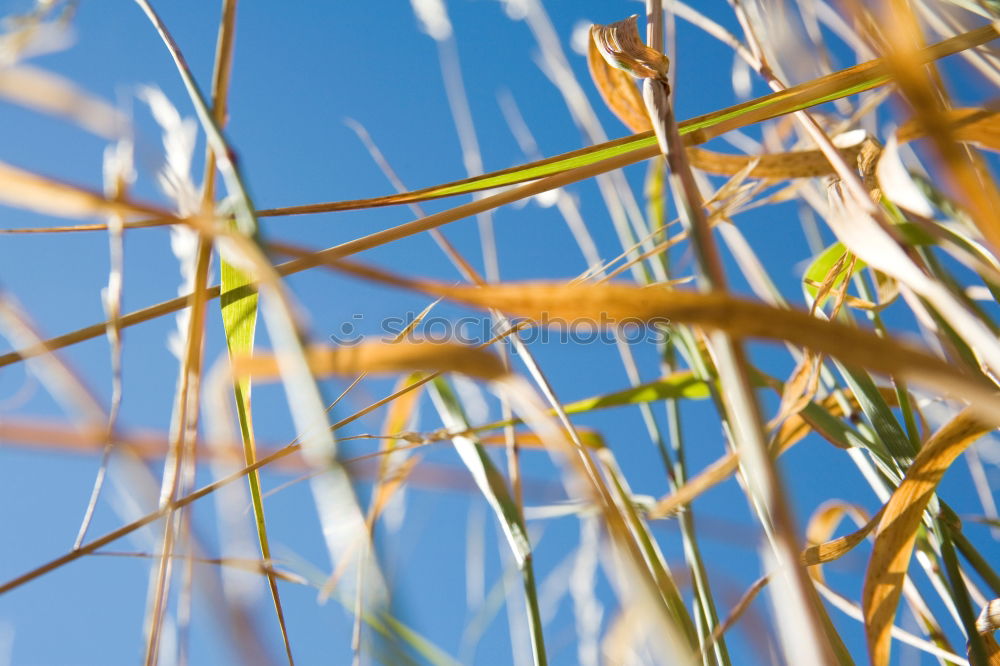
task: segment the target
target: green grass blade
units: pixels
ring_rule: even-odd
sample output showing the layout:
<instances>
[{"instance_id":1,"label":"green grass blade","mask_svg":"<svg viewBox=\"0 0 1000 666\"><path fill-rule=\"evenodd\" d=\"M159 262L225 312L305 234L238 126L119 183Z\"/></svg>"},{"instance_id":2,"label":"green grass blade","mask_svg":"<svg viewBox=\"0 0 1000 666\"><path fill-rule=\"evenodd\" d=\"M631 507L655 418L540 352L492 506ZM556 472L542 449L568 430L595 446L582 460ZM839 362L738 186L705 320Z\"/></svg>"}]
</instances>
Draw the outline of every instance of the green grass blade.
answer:
<instances>
[{"instance_id":1,"label":"green grass blade","mask_svg":"<svg viewBox=\"0 0 1000 666\"><path fill-rule=\"evenodd\" d=\"M685 601L668 567L661 551L646 522L641 518L636 510L632 493L610 449L604 449L596 455L611 482L611 486L630 528L634 532L663 600L677 626L692 648L696 649L699 643L694 623L686 608Z\"/></svg>"},{"instance_id":2,"label":"green grass blade","mask_svg":"<svg viewBox=\"0 0 1000 666\"><path fill-rule=\"evenodd\" d=\"M510 492L503 476L493 463L482 445L473 436L454 436L452 440L456 450L500 522L522 576L535 665L542 666L547 663L538 598L533 569L531 547L526 528L519 509ZM439 377L431 383L429 389L435 405L446 427L455 432L468 431L469 425L460 402L444 379Z\"/></svg>"},{"instance_id":3,"label":"green grass blade","mask_svg":"<svg viewBox=\"0 0 1000 666\"><path fill-rule=\"evenodd\" d=\"M521 183L634 152L637 162L660 154L656 138L652 132L644 132L539 161L445 184L399 194L372 198L261 210L258 216L276 216L349 210L419 202ZM886 65L880 60L873 60L737 105L678 123L678 129L688 146L703 143L728 131L869 90L889 82ZM921 53L923 61L930 62L988 42L999 35L993 26L984 26L925 48Z\"/></svg>"},{"instance_id":4,"label":"green grass blade","mask_svg":"<svg viewBox=\"0 0 1000 666\"><path fill-rule=\"evenodd\" d=\"M566 414L577 414L602 409L651 403L669 399L681 399L702 400L710 397L708 386L690 371L684 370L672 373L660 379L611 393L587 398L563 405ZM476 432L523 424L523 420L515 418L509 420L496 422L474 428Z\"/></svg>"},{"instance_id":5,"label":"green grass blade","mask_svg":"<svg viewBox=\"0 0 1000 666\"><path fill-rule=\"evenodd\" d=\"M253 204L237 167L230 157L231 151L208 104L180 51L166 27L147 0L135 0L159 34L174 61L208 142L218 168L233 199L235 215L231 224L243 234L251 238L259 245L259 230ZM220 280L223 293L220 301L229 354L252 352L257 314L257 290L251 285L251 277L222 260ZM253 439L250 406L250 382L248 377L234 387L242 439L247 463L252 464L256 458ZM248 475L257 531L264 560L270 561L270 549L267 536L258 474L256 470ZM283 611L275 578L270 572L267 577L287 659L290 666L294 662ZM235 4L225 6L221 39L225 34L227 20L231 31L235 13ZM220 45L220 56L229 47Z\"/></svg>"},{"instance_id":6,"label":"green grass blade","mask_svg":"<svg viewBox=\"0 0 1000 666\"><path fill-rule=\"evenodd\" d=\"M690 371L685 370L672 373L660 379L623 390L566 404L564 408L567 413L581 413L599 409L632 405L669 399L685 399L700 400L707 399L710 395L708 386Z\"/></svg>"}]
</instances>

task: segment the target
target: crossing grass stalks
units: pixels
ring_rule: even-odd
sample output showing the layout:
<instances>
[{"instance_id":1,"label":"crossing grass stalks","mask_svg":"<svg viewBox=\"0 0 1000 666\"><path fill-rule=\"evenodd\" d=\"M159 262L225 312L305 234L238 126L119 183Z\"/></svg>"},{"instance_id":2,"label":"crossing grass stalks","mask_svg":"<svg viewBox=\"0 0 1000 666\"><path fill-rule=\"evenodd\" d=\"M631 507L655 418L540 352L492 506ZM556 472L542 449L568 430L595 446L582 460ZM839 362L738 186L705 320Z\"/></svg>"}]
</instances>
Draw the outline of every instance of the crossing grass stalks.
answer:
<instances>
[{"instance_id":1,"label":"crossing grass stalks","mask_svg":"<svg viewBox=\"0 0 1000 666\"><path fill-rule=\"evenodd\" d=\"M492 597L470 600L468 628L455 627L454 641L473 642L500 602L507 604L511 651L524 663L612 663L742 664L747 663L890 664L900 645L942 663L1000 665L1000 648L993 636L1000 579L985 552L997 548L971 525L997 523L990 479L977 455L968 459L982 508L971 520L957 515L939 484L958 459L999 426L1000 195L997 184L1000 6L987 0L728 2L730 30L682 1L620 2L620 21L590 30L586 50L590 80L578 80L541 0L504 0L508 15L532 32L540 62L584 136L584 147L542 159L512 97L500 101L529 163L485 174L449 7L463 0L411 0L420 28L436 41L454 125L463 147L465 178L390 194L257 210L226 134L239 2L221 0L213 78L200 82L151 1L135 0L173 62L188 99L144 94L164 133L163 199L150 202L130 190L132 133L126 113L71 82L28 63L34 43L72 24L75 4L39 0L28 13L10 19L0 44L0 98L36 113L60 116L115 147L104 192L0 161L0 203L68 220L59 226L0 229L8 242L20 234L108 234L114 257L107 295L108 320L49 337L35 331L30 308L0 296L0 333L11 343L0 370L26 364L67 413L59 424L16 408L0 420L0 441L59 456L84 453L102 462L75 548L0 583L0 595L11 595L77 560L100 556L151 562L142 642L146 665L164 662L165 633L186 660L193 599L207 596L244 662L266 661L271 639L258 634L246 586L266 586L285 662L294 663L302 635L288 619L310 611L289 605L289 587L311 586L350 615L350 643L334 649L360 663L457 663L458 657L416 630L395 605L378 533L411 489L462 491L467 502L490 507L503 563ZM288 275L322 270L481 309L490 315L496 336L479 346L414 339L409 335L437 300L397 338L340 347L309 337L302 314L319 305L289 287ZM177 387L168 430L139 432L118 425L119 406L133 397L126 381L106 409L62 359L60 350L107 336L117 383L126 329L177 312ZM655 364L617 340L627 387L612 385L590 398L559 384L521 333L552 320L653 322L668 317L672 335L653 344ZM588 262L575 278L539 264L531 282L502 282L500 268L509 249L494 237L495 209L549 193ZM676 68L693 66L675 46L679 21L734 51L733 105L692 119L675 117ZM123 313L120 287L123 240L170 225L188 294ZM738 594L724 594L728 563L709 548L703 499L734 477L751 521L758 571ZM409 204L418 218L325 248L308 248L262 231L260 218L307 216ZM283 516L265 509L264 483L291 473L309 487L327 557L326 563L278 557L273 535ZM794 492L783 456L805 439L854 467L870 496L844 496L838 484L816 478L827 500L812 512ZM159 488L155 509L95 538L89 527L113 456L141 470L134 497ZM797 267L801 295L780 292L773 277L789 269L774 247L753 246L740 227L752 210L785 235L801 228L814 241L809 261ZM292 426L285 443L258 444L251 387L276 382L284 389ZM353 256L374 248L405 245L431 232L443 253L388 270ZM658 497L636 494L626 469L644 444L661 467ZM584 424L599 409L640 414L648 442ZM531 527L539 516L569 516L580 525L578 540L553 542ZM477 216L481 257L464 257L443 233ZM394 378L394 390L333 423L331 410L356 403L379 376ZM217 497L219 553L199 542L206 526L191 508ZM868 564L848 581L824 577L823 566L852 552ZM618 244L608 262L596 256L596 221L610 218ZM156 549L125 552L118 541L149 525L156 526ZM687 410L695 403L712 408L710 436L693 439ZM457 266L463 285L427 278L421 270L436 260ZM362 124L351 124L398 191L403 186ZM206 170L199 181L192 176L193 131L207 139ZM583 211L565 189L592 181L602 196ZM542 457L552 460L550 479L531 478L520 467ZM329 377L354 379L332 405L323 400ZM742 76L756 77L774 92L746 101ZM688 463L693 446L714 446L713 462L699 469ZM204 358L205 340L226 340L226 359ZM541 507L531 493L542 484L564 502ZM606 105L622 125L604 130L593 106ZM621 172L644 163L644 189ZM418 204L438 199L451 207L427 216ZM564 562L558 570L539 571L538 554ZM359 457L342 453L348 439L370 447ZM431 451L451 455L444 470L424 458ZM744 152L701 146L721 136ZM186 125L174 107L193 109L197 125ZM564 596L574 620L552 616ZM212 256L221 260L219 285L209 274ZM219 299L223 328L206 313ZM859 523L854 533L839 528L845 515ZM269 349L255 339L259 313ZM382 431L349 434L360 421ZM423 612L434 613L434 599L416 599ZM248 537L257 544L253 554L236 547ZM484 566L471 548L468 568ZM770 355L749 343L770 342Z\"/></svg>"}]
</instances>

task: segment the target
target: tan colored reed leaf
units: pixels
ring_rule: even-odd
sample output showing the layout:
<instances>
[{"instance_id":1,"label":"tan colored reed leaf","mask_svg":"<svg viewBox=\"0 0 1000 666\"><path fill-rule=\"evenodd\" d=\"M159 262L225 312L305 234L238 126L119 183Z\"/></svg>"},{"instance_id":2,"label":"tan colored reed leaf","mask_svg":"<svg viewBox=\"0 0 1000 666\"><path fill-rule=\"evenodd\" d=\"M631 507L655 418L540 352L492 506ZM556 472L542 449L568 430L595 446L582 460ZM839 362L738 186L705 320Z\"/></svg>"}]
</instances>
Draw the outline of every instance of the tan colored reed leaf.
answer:
<instances>
[{"instance_id":1,"label":"tan colored reed leaf","mask_svg":"<svg viewBox=\"0 0 1000 666\"><path fill-rule=\"evenodd\" d=\"M673 493L662 498L653 506L648 515L650 519L664 518L690 503L704 492L724 481L738 469L738 457L731 452L718 459L696 476L690 479ZM825 434L805 417L800 411L786 418L771 440L770 448L773 456L780 455L799 442L812 432L816 432L836 446L840 446L836 439ZM821 401L820 406L835 416L843 416L842 403L832 394Z\"/></svg>"},{"instance_id":2,"label":"tan colored reed leaf","mask_svg":"<svg viewBox=\"0 0 1000 666\"><path fill-rule=\"evenodd\" d=\"M648 513L649 519L657 519L666 517L683 507L687 505L704 492L727 479L737 470L739 459L735 453L730 452L720 458L696 476L672 493L659 500Z\"/></svg>"},{"instance_id":3,"label":"tan colored reed leaf","mask_svg":"<svg viewBox=\"0 0 1000 666\"><path fill-rule=\"evenodd\" d=\"M334 347L315 345L308 348L307 356L311 371L319 375L357 374L362 372L377 373L393 373L423 371L436 371L455 372L485 380L500 378L507 373L500 359L489 351L448 342L402 341L393 343L369 342L350 346ZM235 377L252 376L261 380L276 380L280 378L278 357L273 354L257 354L252 356L242 355L233 358L233 372Z\"/></svg>"},{"instance_id":4,"label":"tan colored reed leaf","mask_svg":"<svg viewBox=\"0 0 1000 666\"><path fill-rule=\"evenodd\" d=\"M176 221L175 217L170 212L152 205L144 204L125 199L117 200L109 199L102 194L30 172L4 163L0 163L0 203L34 211L38 213L77 218L138 215L165 218Z\"/></svg>"},{"instance_id":5,"label":"tan colored reed leaf","mask_svg":"<svg viewBox=\"0 0 1000 666\"><path fill-rule=\"evenodd\" d=\"M379 460L378 476L373 494L374 498L371 504L366 521L370 534L375 522L388 502L409 475L418 459L414 457L404 459L402 455L392 455L401 441L407 439L404 434L419 403L419 399L423 391L423 386L419 385L415 389L404 392L389 404L383 424L383 433L399 433L400 437L390 437L386 439L382 450L386 455L381 456ZM397 382L394 393L412 386L420 379L420 374L413 374L402 378ZM404 332L392 343L397 345ZM422 319L425 311L416 319Z\"/></svg>"},{"instance_id":6,"label":"tan colored reed leaf","mask_svg":"<svg viewBox=\"0 0 1000 666\"><path fill-rule=\"evenodd\" d=\"M401 489L420 460L419 456L412 456L396 464L387 474L380 468L376 489L367 519L369 532L373 529L374 525L398 490Z\"/></svg>"},{"instance_id":7,"label":"tan colored reed leaf","mask_svg":"<svg viewBox=\"0 0 1000 666\"><path fill-rule=\"evenodd\" d=\"M128 120L109 103L81 90L73 83L53 73L24 64L15 66L0 67L0 96L14 103L39 111L64 117L91 132L109 139L122 135L128 128Z\"/></svg>"},{"instance_id":8,"label":"tan colored reed leaf","mask_svg":"<svg viewBox=\"0 0 1000 666\"><path fill-rule=\"evenodd\" d=\"M755 161L748 174L752 178L776 180L818 177L834 174L834 169L824 154L818 150L791 151L773 154L764 154L755 156L726 154L695 147L689 147L687 152L692 166L706 172L724 175L735 175ZM841 149L844 159L850 162L856 160L861 151L861 144Z\"/></svg>"},{"instance_id":9,"label":"tan colored reed leaf","mask_svg":"<svg viewBox=\"0 0 1000 666\"><path fill-rule=\"evenodd\" d=\"M597 450L605 447L605 441L599 432L593 429L577 426L573 427L582 444L589 449ZM546 441L536 433L530 432L519 432L515 434L516 445L525 449L546 449ZM502 447L507 445L505 436L501 434L482 436L479 441L484 445Z\"/></svg>"},{"instance_id":10,"label":"tan colored reed leaf","mask_svg":"<svg viewBox=\"0 0 1000 666\"><path fill-rule=\"evenodd\" d=\"M790 416L798 413L812 401L818 389L822 356L810 352L805 354L797 365L788 381L786 382L777 414L770 423L770 427L774 427L784 421Z\"/></svg>"},{"instance_id":11,"label":"tan colored reed leaf","mask_svg":"<svg viewBox=\"0 0 1000 666\"><path fill-rule=\"evenodd\" d=\"M845 515L851 514L863 520L867 513L860 507L845 502L836 501L823 504L810 519L807 527L806 538L810 545L804 549L801 558L802 563L807 566L817 566L809 572L813 578L823 581L822 573L818 565L840 558L862 542L874 529L883 513L884 508L853 533L834 539L829 539L839 523Z\"/></svg>"},{"instance_id":12,"label":"tan colored reed leaf","mask_svg":"<svg viewBox=\"0 0 1000 666\"><path fill-rule=\"evenodd\" d=\"M708 329L721 330L738 337L782 340L832 356L852 366L915 380L952 392L959 391L986 404L997 404L995 393L983 380L969 376L956 367L902 341L882 338L869 331L834 322L820 320L800 310L783 309L717 292L702 292L613 284L509 283L477 287L449 286L425 282L416 283L382 275L382 279L417 288L429 293L480 308L492 308L540 322L608 322L661 321L665 318L674 323L702 326Z\"/></svg>"},{"instance_id":13,"label":"tan colored reed leaf","mask_svg":"<svg viewBox=\"0 0 1000 666\"><path fill-rule=\"evenodd\" d=\"M1000 221L995 213L1000 209L1000 193L979 154L962 148L957 142L948 108L948 93L939 80L937 66L921 67L918 42L922 41L918 20L909 2L894 2L891 18L901 26L912 26L912 29L898 29L886 31L885 61L899 93L905 98L914 114L913 120L920 126L930 142L942 167L942 175L994 251L1000 248Z\"/></svg>"},{"instance_id":14,"label":"tan colored reed leaf","mask_svg":"<svg viewBox=\"0 0 1000 666\"><path fill-rule=\"evenodd\" d=\"M941 112L950 130L954 139L961 142L973 143L979 147L993 151L1000 151L1000 112L982 108L959 108ZM900 144L926 137L925 126L915 118L906 122L897 129L896 135Z\"/></svg>"},{"instance_id":15,"label":"tan colored reed leaf","mask_svg":"<svg viewBox=\"0 0 1000 666\"><path fill-rule=\"evenodd\" d=\"M871 660L875 666L884 666L889 663L890 633L901 593L904 578L924 511L944 473L958 456L983 435L992 430L992 426L979 418L972 410L966 408L928 439L908 470L903 481L890 498L877 525L873 550L866 573L862 596L868 646Z\"/></svg>"}]
</instances>

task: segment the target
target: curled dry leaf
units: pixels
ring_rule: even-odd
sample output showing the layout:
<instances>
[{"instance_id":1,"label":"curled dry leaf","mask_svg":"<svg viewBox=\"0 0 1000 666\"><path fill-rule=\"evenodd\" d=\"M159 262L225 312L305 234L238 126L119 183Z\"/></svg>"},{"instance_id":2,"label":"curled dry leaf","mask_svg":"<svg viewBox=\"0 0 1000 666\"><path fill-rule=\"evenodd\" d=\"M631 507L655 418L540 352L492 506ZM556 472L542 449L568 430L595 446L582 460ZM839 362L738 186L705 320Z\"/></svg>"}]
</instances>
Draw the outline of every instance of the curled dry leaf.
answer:
<instances>
[{"instance_id":1,"label":"curled dry leaf","mask_svg":"<svg viewBox=\"0 0 1000 666\"><path fill-rule=\"evenodd\" d=\"M345 347L312 346L307 349L307 357L311 371L318 375L370 373L392 373L422 371L456 372L480 379L487 380L497 379L507 373L500 359L489 351L448 342L441 343L421 341L402 341L393 343L369 342ZM279 378L279 356L271 354L233 356L233 374L237 377L251 376L264 380L274 380Z\"/></svg>"},{"instance_id":2,"label":"curled dry leaf","mask_svg":"<svg viewBox=\"0 0 1000 666\"><path fill-rule=\"evenodd\" d=\"M607 63L614 67L625 71L638 78L666 81L669 69L669 59L663 54L645 45L639 33L637 25L637 15L633 15L626 19L609 25L594 25L591 29L592 40Z\"/></svg>"},{"instance_id":3,"label":"curled dry leaf","mask_svg":"<svg viewBox=\"0 0 1000 666\"><path fill-rule=\"evenodd\" d=\"M875 527L882 515L884 508L872 518L866 521L867 513L860 507L845 502L835 501L823 505L811 516L807 529L807 540L811 545L804 549L801 556L801 562L807 566L819 565L839 558L861 543ZM829 539L839 523L845 515L851 515L861 527L853 533L834 539ZM809 572L814 579L822 581L821 567L817 566Z\"/></svg>"},{"instance_id":4,"label":"curled dry leaf","mask_svg":"<svg viewBox=\"0 0 1000 666\"><path fill-rule=\"evenodd\" d=\"M984 606L976 622L976 628L979 633L984 635L993 632L1000 627L1000 599L994 599Z\"/></svg>"},{"instance_id":5,"label":"curled dry leaf","mask_svg":"<svg viewBox=\"0 0 1000 666\"><path fill-rule=\"evenodd\" d=\"M994 428L982 420L968 407L961 412L929 438L907 471L906 475L884 508L876 529L875 542L866 573L862 596L869 653L874 666L889 664L890 634L902 589L902 585L924 511L945 472L956 458L980 437Z\"/></svg>"},{"instance_id":6,"label":"curled dry leaf","mask_svg":"<svg viewBox=\"0 0 1000 666\"><path fill-rule=\"evenodd\" d=\"M587 57L590 74L601 96L611 111L631 130L636 133L646 132L652 129L641 94L632 77L624 71L608 63L596 42L598 26L593 26L589 40Z\"/></svg>"}]
</instances>

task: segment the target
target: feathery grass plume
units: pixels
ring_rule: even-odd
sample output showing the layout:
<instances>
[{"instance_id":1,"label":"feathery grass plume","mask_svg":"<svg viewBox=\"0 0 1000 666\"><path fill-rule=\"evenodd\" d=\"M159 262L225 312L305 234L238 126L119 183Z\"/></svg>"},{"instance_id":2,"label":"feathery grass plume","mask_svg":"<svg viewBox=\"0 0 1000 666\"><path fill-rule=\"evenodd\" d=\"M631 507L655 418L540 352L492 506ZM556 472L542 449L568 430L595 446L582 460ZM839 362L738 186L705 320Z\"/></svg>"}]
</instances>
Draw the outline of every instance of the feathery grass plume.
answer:
<instances>
[{"instance_id":1,"label":"feathery grass plume","mask_svg":"<svg viewBox=\"0 0 1000 666\"><path fill-rule=\"evenodd\" d=\"M183 117L160 89L153 86L142 86L137 93L138 98L147 104L163 134L164 161L157 174L157 183L164 194L172 200L180 217L187 217L196 213L200 206L198 190L192 179L191 170L197 138L197 124L194 119ZM178 259L181 279L177 289L178 297L193 292L195 279L196 248L198 243L198 233L185 225L173 225L170 229L170 246L174 256ZM177 313L175 330L168 337L168 348L177 359L181 359L190 320L190 309L185 309Z\"/></svg>"}]
</instances>

